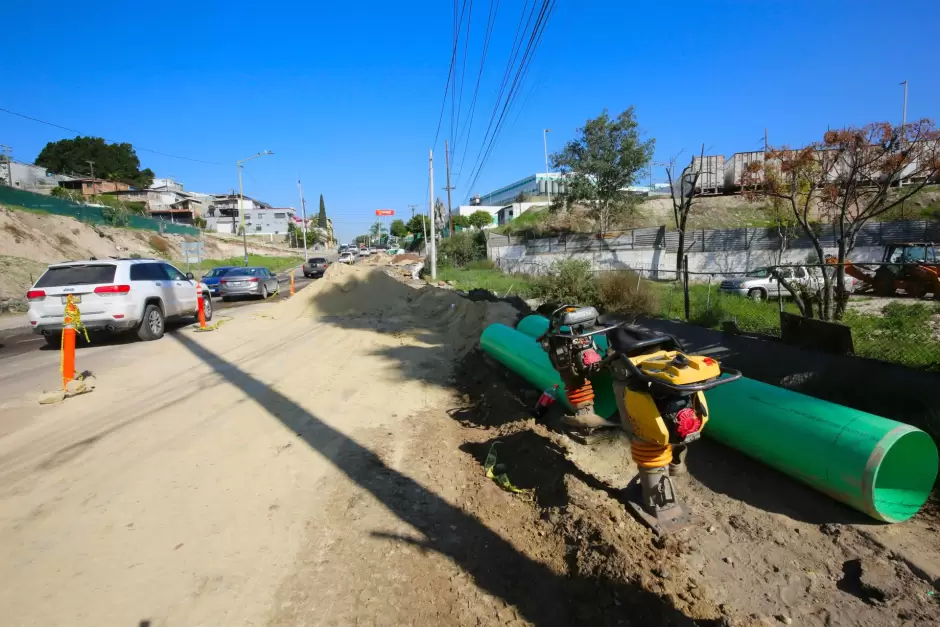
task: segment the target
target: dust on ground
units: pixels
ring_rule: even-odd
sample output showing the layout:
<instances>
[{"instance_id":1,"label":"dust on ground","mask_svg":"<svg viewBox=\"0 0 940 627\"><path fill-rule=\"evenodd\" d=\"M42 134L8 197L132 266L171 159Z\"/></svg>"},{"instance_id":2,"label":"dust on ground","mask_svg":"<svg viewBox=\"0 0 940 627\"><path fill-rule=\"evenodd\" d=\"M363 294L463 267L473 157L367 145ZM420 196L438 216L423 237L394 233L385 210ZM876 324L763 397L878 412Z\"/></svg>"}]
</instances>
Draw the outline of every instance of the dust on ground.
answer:
<instances>
[{"instance_id":1,"label":"dust on ground","mask_svg":"<svg viewBox=\"0 0 940 627\"><path fill-rule=\"evenodd\" d=\"M872 526L841 506L714 443L701 442L689 453L690 476L680 481L680 491L697 513L698 523L689 533L661 542L626 513L620 491L633 469L622 441L585 448L563 434L555 414L537 424L527 413L539 393L478 351L478 335L490 322L513 324L521 312L505 302L465 298L453 291L405 285L391 268L336 265L291 300L243 308L215 334L191 333L92 355L102 361L95 393L38 412L18 373L0 373L0 404L20 426L0 440L0 577L0 611L11 624L260 625L837 625L936 625L938 605L927 584L912 575L903 562L863 534ZM481 463L495 443L499 462L523 494L506 493L484 475ZM936 513L890 528L911 541L935 537Z\"/></svg>"}]
</instances>

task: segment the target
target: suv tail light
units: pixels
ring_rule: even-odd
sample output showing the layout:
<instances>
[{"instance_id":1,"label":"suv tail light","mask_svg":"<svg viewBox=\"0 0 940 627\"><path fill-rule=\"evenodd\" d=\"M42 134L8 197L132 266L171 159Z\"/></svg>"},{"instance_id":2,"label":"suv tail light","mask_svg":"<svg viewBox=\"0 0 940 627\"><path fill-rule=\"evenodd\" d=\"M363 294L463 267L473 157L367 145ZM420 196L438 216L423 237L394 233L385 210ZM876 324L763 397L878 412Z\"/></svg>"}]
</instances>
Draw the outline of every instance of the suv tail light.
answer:
<instances>
[{"instance_id":1,"label":"suv tail light","mask_svg":"<svg viewBox=\"0 0 940 627\"><path fill-rule=\"evenodd\" d=\"M46 294L44 290L29 290L26 296L28 301L32 302L42 300L45 298Z\"/></svg>"},{"instance_id":2,"label":"suv tail light","mask_svg":"<svg viewBox=\"0 0 940 627\"><path fill-rule=\"evenodd\" d=\"M248 281L252 283L256 283L259 282L259 279L255 277L253 277L248 279Z\"/></svg>"},{"instance_id":3,"label":"suv tail light","mask_svg":"<svg viewBox=\"0 0 940 627\"><path fill-rule=\"evenodd\" d=\"M97 294L125 294L129 293L130 289L130 285L105 285L94 288L94 292Z\"/></svg>"}]
</instances>

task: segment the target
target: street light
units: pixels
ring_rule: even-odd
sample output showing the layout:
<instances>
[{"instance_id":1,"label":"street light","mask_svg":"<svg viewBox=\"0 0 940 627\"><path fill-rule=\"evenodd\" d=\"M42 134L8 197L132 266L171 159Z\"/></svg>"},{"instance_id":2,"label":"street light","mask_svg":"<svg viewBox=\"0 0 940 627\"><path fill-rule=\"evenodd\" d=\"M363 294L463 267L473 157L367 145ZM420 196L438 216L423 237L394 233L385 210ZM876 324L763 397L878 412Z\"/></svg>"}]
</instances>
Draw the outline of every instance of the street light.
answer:
<instances>
[{"instance_id":1,"label":"street light","mask_svg":"<svg viewBox=\"0 0 940 627\"><path fill-rule=\"evenodd\" d=\"M245 226L245 220L243 206L243 196L242 173L243 163L262 156L275 154L272 151L266 150L255 155L237 162L239 189L239 203L240 225L243 235L244 266L248 266L247 233Z\"/></svg>"},{"instance_id":2,"label":"street light","mask_svg":"<svg viewBox=\"0 0 940 627\"><path fill-rule=\"evenodd\" d=\"M543 142L545 162L546 182L546 188L548 195L548 201L550 207L551 205L551 192L549 176L549 166L547 148L547 133L551 131L551 129L543 129Z\"/></svg>"}]
</instances>

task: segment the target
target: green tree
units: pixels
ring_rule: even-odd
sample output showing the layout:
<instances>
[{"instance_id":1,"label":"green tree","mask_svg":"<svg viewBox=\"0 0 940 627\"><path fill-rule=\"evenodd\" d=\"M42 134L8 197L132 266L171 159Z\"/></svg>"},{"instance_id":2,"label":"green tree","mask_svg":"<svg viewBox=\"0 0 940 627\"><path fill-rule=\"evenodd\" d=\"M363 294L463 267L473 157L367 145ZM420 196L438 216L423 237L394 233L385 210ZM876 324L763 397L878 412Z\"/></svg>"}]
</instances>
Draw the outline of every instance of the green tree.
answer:
<instances>
[{"instance_id":1,"label":"green tree","mask_svg":"<svg viewBox=\"0 0 940 627\"><path fill-rule=\"evenodd\" d=\"M422 236L430 231L430 221L427 215L419 214L414 216L405 224L407 231L415 235L420 235Z\"/></svg>"},{"instance_id":2,"label":"green tree","mask_svg":"<svg viewBox=\"0 0 940 627\"><path fill-rule=\"evenodd\" d=\"M590 212L602 234L608 230L614 220L628 212L633 205L633 201L625 190L635 182L639 173L645 170L653 155L655 139L641 140L633 106L612 119L606 109L597 118L588 120L582 128L578 129L579 138L569 141L561 151L552 155L552 165L561 171L565 178L565 191L559 199L570 210L574 203L583 203L590 206Z\"/></svg>"},{"instance_id":3,"label":"green tree","mask_svg":"<svg viewBox=\"0 0 940 627\"><path fill-rule=\"evenodd\" d=\"M370 227L369 232L373 239L373 241L380 240L382 235L385 231L385 227L383 223L379 221L375 221Z\"/></svg>"},{"instance_id":4,"label":"green tree","mask_svg":"<svg viewBox=\"0 0 940 627\"><path fill-rule=\"evenodd\" d=\"M128 143L109 144L103 138L78 136L74 139L66 139L47 143L35 160L36 164L56 172L65 173L74 173L90 176L92 172L92 165L87 162L92 160L95 177L120 181L136 187L145 188L152 184L154 173L148 168L141 171L140 162L132 145Z\"/></svg>"},{"instance_id":5,"label":"green tree","mask_svg":"<svg viewBox=\"0 0 940 627\"><path fill-rule=\"evenodd\" d=\"M492 224L493 222L493 215L486 211L482 210L477 210L468 217L471 226L478 229L482 229Z\"/></svg>"},{"instance_id":6,"label":"green tree","mask_svg":"<svg viewBox=\"0 0 940 627\"><path fill-rule=\"evenodd\" d=\"M470 228L471 224L468 216L462 215L454 215L453 218L454 225L456 231L456 227L465 228Z\"/></svg>"},{"instance_id":7,"label":"green tree","mask_svg":"<svg viewBox=\"0 0 940 627\"><path fill-rule=\"evenodd\" d=\"M409 230L406 226L403 220L399 219L395 219L391 224L390 231L391 235L401 238L401 237L405 237L409 234Z\"/></svg>"},{"instance_id":8,"label":"green tree","mask_svg":"<svg viewBox=\"0 0 940 627\"><path fill-rule=\"evenodd\" d=\"M319 202L318 225L321 229L326 229L328 225L325 204L323 195L320 194Z\"/></svg>"}]
</instances>

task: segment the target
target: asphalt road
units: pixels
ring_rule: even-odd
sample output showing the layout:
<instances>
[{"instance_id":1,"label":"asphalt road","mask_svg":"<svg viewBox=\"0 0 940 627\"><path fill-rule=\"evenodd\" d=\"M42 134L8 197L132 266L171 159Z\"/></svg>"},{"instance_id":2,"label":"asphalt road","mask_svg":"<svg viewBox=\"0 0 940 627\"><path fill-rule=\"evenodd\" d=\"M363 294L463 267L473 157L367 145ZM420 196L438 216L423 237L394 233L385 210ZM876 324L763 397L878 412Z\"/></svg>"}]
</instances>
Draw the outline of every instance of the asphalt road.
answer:
<instances>
[{"instance_id":1,"label":"asphalt road","mask_svg":"<svg viewBox=\"0 0 940 627\"><path fill-rule=\"evenodd\" d=\"M33 333L29 328L8 330L0 334L0 362L5 362L4 367L15 367L15 363L6 362L9 358L40 350L47 350L44 337ZM95 345L120 345L138 341L134 333L124 333L116 335L97 334L91 338ZM229 302L224 302L218 297L212 300L214 314L225 309L235 308L258 302L258 299L244 298ZM278 274L279 280L279 292L269 297L268 302L289 298L289 273ZM299 267L295 272L295 292L301 290L313 281L318 280L305 278ZM175 322L167 322L166 333L172 333L192 323L190 319ZM334 260L337 255L334 253L326 257Z\"/></svg>"}]
</instances>

